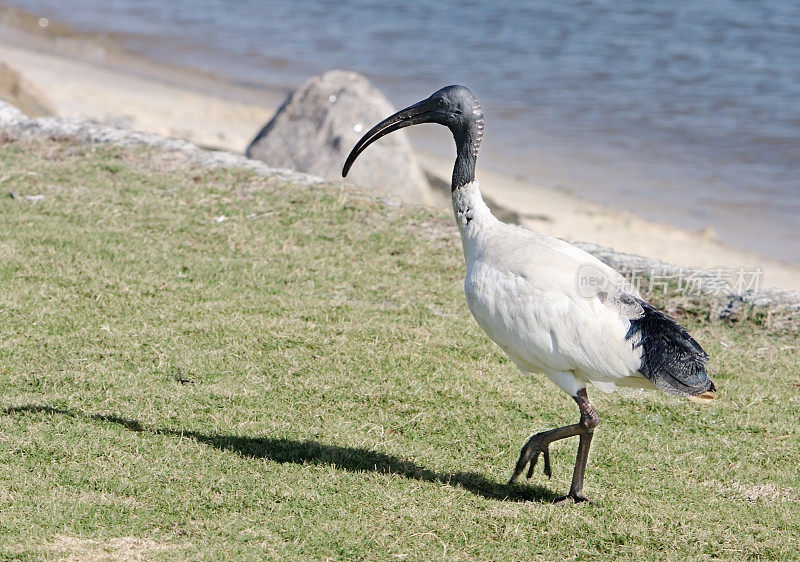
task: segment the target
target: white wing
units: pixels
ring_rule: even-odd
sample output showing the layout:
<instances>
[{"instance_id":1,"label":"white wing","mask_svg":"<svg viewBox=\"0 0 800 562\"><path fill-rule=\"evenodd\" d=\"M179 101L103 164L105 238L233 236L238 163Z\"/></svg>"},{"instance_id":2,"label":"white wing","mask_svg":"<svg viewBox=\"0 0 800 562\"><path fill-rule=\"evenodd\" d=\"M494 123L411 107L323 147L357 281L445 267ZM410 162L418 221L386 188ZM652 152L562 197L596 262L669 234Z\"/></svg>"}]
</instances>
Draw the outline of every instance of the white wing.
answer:
<instances>
[{"instance_id":1,"label":"white wing","mask_svg":"<svg viewBox=\"0 0 800 562\"><path fill-rule=\"evenodd\" d=\"M642 309L631 297L639 294L621 275L589 254L565 242L520 228L493 221L478 232L465 232L463 238L467 264L465 290L469 307L479 325L525 372L538 371L555 378L560 373L570 372L578 381L591 382L607 393L617 384L632 386L649 386L648 381L637 372L641 364L641 349L634 347L637 342L627 338L631 318L641 317Z\"/></svg>"}]
</instances>

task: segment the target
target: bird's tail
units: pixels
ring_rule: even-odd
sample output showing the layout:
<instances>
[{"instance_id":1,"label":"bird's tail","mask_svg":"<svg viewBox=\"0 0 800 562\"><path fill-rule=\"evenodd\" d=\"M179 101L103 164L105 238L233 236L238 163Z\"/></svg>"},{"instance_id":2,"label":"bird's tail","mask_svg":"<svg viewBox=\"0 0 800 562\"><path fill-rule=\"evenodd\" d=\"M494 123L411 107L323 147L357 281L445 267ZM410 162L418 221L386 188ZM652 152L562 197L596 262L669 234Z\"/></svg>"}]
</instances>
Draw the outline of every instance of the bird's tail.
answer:
<instances>
[{"instance_id":1,"label":"bird's tail","mask_svg":"<svg viewBox=\"0 0 800 562\"><path fill-rule=\"evenodd\" d=\"M711 402L716 399L717 395L717 391L712 381L709 389L697 395L693 396L689 396L689 400L696 403L702 403L706 404Z\"/></svg>"},{"instance_id":2,"label":"bird's tail","mask_svg":"<svg viewBox=\"0 0 800 562\"><path fill-rule=\"evenodd\" d=\"M678 324L672 318L639 299L643 312L640 317L631 319L627 339L638 337L633 349L642 347L642 354L639 372L658 388L668 393L704 400L710 400L715 396L716 390L706 371L705 363L709 357L699 344Z\"/></svg>"}]
</instances>

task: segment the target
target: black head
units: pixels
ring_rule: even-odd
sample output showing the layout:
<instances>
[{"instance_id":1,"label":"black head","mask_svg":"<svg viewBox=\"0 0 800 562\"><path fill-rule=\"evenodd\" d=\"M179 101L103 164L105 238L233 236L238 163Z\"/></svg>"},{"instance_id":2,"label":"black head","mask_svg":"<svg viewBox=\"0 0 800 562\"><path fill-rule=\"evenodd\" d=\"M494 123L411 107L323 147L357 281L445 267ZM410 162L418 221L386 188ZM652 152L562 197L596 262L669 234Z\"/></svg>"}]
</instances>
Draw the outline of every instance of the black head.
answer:
<instances>
[{"instance_id":1,"label":"black head","mask_svg":"<svg viewBox=\"0 0 800 562\"><path fill-rule=\"evenodd\" d=\"M354 161L369 145L383 136L399 129L413 125L425 123L437 123L448 127L454 135L460 156L463 151L475 160L483 133L484 121L482 109L477 99L469 89L463 86L453 85L442 88L426 99L399 111L383 120L365 134L353 148L344 165L342 175L346 176Z\"/></svg>"},{"instance_id":2,"label":"black head","mask_svg":"<svg viewBox=\"0 0 800 562\"><path fill-rule=\"evenodd\" d=\"M428 105L433 107L432 113L435 118L430 121L446 126L455 132L459 129L483 123L483 113L480 105L476 97L467 87L458 85L451 85L438 90L427 99L419 103Z\"/></svg>"}]
</instances>

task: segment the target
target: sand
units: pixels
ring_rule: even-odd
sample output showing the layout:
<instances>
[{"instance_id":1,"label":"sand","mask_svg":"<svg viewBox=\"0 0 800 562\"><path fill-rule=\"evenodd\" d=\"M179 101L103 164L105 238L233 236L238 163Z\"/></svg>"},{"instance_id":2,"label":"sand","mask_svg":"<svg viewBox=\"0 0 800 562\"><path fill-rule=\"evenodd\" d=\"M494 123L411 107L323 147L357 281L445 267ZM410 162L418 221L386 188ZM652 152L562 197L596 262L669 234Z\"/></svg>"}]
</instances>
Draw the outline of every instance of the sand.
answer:
<instances>
[{"instance_id":1,"label":"sand","mask_svg":"<svg viewBox=\"0 0 800 562\"><path fill-rule=\"evenodd\" d=\"M18 71L45 96L46 102L58 116L81 118L189 140L203 146L241 152L278 106L284 94L275 90L257 91L226 83L213 76L171 67L108 48L108 41L101 44L70 36L67 31L50 26L49 34L22 32L18 16L10 28L8 20L0 18L0 59ZM800 291L800 267L758 255L719 241L713 232L692 232L642 219L632 214L593 203L571 194L538 186L482 167L478 174L484 194L496 203L517 213L522 224L532 229L568 240L589 241L621 251L656 258L676 265L750 272L761 269L759 288L776 287ZM453 162L419 151L420 164L446 182ZM439 205L448 205L443 195Z\"/></svg>"}]
</instances>

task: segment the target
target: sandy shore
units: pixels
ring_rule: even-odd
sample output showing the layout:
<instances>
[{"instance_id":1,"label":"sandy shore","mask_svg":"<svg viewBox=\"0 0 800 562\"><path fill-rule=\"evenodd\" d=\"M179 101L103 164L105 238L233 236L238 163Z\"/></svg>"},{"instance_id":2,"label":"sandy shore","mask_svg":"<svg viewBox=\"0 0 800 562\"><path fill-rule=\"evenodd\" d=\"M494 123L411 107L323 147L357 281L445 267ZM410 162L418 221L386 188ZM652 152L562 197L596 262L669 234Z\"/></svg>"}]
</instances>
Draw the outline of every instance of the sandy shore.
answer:
<instances>
[{"instance_id":1,"label":"sandy shore","mask_svg":"<svg viewBox=\"0 0 800 562\"><path fill-rule=\"evenodd\" d=\"M208 147L242 151L262 125L268 120L284 97L280 92L270 91L257 92L196 72L173 68L107 48L107 42L94 44L53 26L38 34L20 30L19 17L10 25L0 19L0 60L15 68L46 97L48 103L59 116L84 118L159 134L183 138ZM773 286L800 291L800 267L763 257L721 242L711 233L691 232L640 219L632 214L592 203L570 194L533 185L483 167L478 173L485 196L517 213L522 223L535 230L569 240L589 241L621 251L653 257L678 265L751 271L762 269L760 288ZM420 152L420 163L432 173L446 180L450 175L451 161Z\"/></svg>"},{"instance_id":2,"label":"sandy shore","mask_svg":"<svg viewBox=\"0 0 800 562\"><path fill-rule=\"evenodd\" d=\"M124 72L83 61L73 60L20 48L0 43L0 58L19 71L42 92L58 116L84 118L106 124L122 126L163 135L183 138L204 146L243 151L259 126L271 117L275 108L240 102Z\"/></svg>"}]
</instances>

